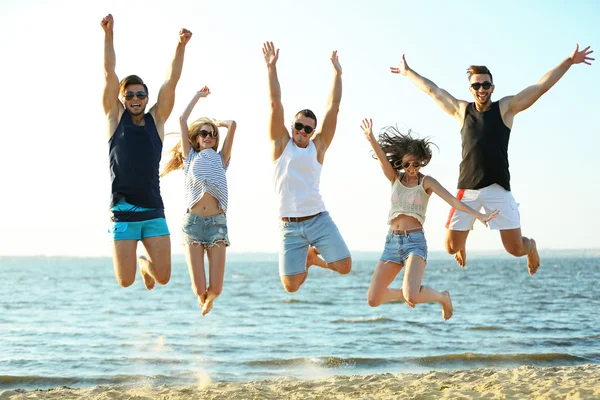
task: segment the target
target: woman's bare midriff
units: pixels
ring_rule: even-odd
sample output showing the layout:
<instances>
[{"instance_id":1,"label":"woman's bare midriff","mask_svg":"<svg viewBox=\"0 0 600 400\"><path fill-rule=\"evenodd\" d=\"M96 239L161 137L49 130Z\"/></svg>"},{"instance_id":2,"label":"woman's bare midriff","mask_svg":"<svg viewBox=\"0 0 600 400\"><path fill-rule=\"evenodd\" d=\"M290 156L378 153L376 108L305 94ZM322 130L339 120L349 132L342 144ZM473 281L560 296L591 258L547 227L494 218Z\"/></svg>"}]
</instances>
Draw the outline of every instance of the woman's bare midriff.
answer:
<instances>
[{"instance_id":1,"label":"woman's bare midriff","mask_svg":"<svg viewBox=\"0 0 600 400\"><path fill-rule=\"evenodd\" d=\"M390 224L390 230L408 230L422 228L421 223L415 218L410 216L404 215L399 215L392 220Z\"/></svg>"},{"instance_id":2,"label":"woman's bare midriff","mask_svg":"<svg viewBox=\"0 0 600 400\"><path fill-rule=\"evenodd\" d=\"M200 216L206 217L216 215L224 212L219 207L219 203L217 199L209 193L207 191L203 196L198 202L193 205L189 212L195 215Z\"/></svg>"}]
</instances>

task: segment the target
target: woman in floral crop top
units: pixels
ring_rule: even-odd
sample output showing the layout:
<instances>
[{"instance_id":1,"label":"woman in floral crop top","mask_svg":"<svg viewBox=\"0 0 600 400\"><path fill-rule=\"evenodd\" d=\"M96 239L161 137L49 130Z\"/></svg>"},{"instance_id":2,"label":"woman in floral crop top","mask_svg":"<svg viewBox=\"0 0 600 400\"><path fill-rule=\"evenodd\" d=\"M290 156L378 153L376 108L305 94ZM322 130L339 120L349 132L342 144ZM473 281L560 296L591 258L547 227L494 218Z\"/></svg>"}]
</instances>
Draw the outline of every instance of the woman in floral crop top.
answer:
<instances>
[{"instance_id":1,"label":"woman in floral crop top","mask_svg":"<svg viewBox=\"0 0 600 400\"><path fill-rule=\"evenodd\" d=\"M376 266L368 292L368 302L373 308L390 301L401 300L414 309L416 304L431 302L441 303L443 320L449 319L454 314L449 291L441 292L421 284L425 271L427 256L427 245L423 229L428 199L431 193L435 193L453 207L471 214L485 224L499 213L495 210L487 215L474 210L457 199L432 177L421 174L420 169L429 163L432 155L430 146L434 144L425 139L414 139L410 133L403 134L393 127L387 127L377 141L372 131L373 124L371 119L363 119L361 127L374 152L374 156L379 162L385 176L392 184L391 208L388 221L390 228L386 238L385 248ZM403 268L407 267L401 290L388 287Z\"/></svg>"}]
</instances>

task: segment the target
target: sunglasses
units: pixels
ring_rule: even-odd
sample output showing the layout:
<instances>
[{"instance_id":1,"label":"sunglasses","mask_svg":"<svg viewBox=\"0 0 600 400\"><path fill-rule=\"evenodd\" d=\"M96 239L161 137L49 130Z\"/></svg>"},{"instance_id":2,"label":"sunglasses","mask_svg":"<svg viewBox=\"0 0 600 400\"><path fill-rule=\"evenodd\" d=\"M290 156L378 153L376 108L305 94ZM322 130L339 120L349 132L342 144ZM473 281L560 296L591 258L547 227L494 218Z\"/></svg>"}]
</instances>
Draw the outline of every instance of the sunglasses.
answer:
<instances>
[{"instance_id":1,"label":"sunglasses","mask_svg":"<svg viewBox=\"0 0 600 400\"><path fill-rule=\"evenodd\" d=\"M212 132L214 131L200 130L199 134L202 138L206 138L208 136L212 136L210 137L216 138L218 135L218 131Z\"/></svg>"},{"instance_id":2,"label":"sunglasses","mask_svg":"<svg viewBox=\"0 0 600 400\"><path fill-rule=\"evenodd\" d=\"M130 91L127 91L124 96L125 100L129 101L136 97L140 100L143 100L147 98L147 93L143 91L134 92Z\"/></svg>"},{"instance_id":3,"label":"sunglasses","mask_svg":"<svg viewBox=\"0 0 600 400\"><path fill-rule=\"evenodd\" d=\"M305 125L300 122L295 122L294 125L294 129L301 131L303 130L306 134L310 134L313 132L314 128L310 127L312 126Z\"/></svg>"},{"instance_id":4,"label":"sunglasses","mask_svg":"<svg viewBox=\"0 0 600 400\"><path fill-rule=\"evenodd\" d=\"M485 81L481 83L477 82L471 84L471 86L475 91L479 90L482 86L484 90L487 90L491 88L492 84L492 83L488 81Z\"/></svg>"},{"instance_id":5,"label":"sunglasses","mask_svg":"<svg viewBox=\"0 0 600 400\"><path fill-rule=\"evenodd\" d=\"M395 162L393 166L395 168L402 167L400 168L406 169L410 167L412 165L413 168L419 168L423 166L423 165L422 161L416 161L408 162L408 161L403 163L399 160Z\"/></svg>"}]
</instances>

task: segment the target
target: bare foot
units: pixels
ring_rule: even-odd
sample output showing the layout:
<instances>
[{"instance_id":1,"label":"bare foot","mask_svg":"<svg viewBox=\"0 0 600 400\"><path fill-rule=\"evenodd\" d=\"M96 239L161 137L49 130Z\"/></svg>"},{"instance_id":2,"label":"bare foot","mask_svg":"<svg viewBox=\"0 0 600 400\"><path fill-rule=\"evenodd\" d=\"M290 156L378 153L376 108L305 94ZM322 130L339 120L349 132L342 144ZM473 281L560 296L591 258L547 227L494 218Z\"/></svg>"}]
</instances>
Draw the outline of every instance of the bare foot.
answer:
<instances>
[{"instance_id":1,"label":"bare foot","mask_svg":"<svg viewBox=\"0 0 600 400\"><path fill-rule=\"evenodd\" d=\"M540 261L539 256L537 249L536 243L534 239L530 239L531 248L527 256L529 274L534 275L537 271L540 265Z\"/></svg>"},{"instance_id":2,"label":"bare foot","mask_svg":"<svg viewBox=\"0 0 600 400\"><path fill-rule=\"evenodd\" d=\"M140 267L140 271L142 275L145 287L146 287L148 291L153 289L155 285L155 281L153 277L148 272L147 268L149 261L145 256L140 256L138 260L139 260Z\"/></svg>"},{"instance_id":3,"label":"bare foot","mask_svg":"<svg viewBox=\"0 0 600 400\"><path fill-rule=\"evenodd\" d=\"M443 295L443 299L441 303L442 305L442 315L444 320L448 320L452 317L453 313L453 307L449 292L445 291L441 294Z\"/></svg>"},{"instance_id":4,"label":"bare foot","mask_svg":"<svg viewBox=\"0 0 600 400\"><path fill-rule=\"evenodd\" d=\"M464 267L466 264L466 251L463 249L462 249L454 255L454 257L458 265L464 268Z\"/></svg>"},{"instance_id":5,"label":"bare foot","mask_svg":"<svg viewBox=\"0 0 600 400\"><path fill-rule=\"evenodd\" d=\"M202 308L202 314L203 316L209 313L211 310L213 306L214 299L206 300Z\"/></svg>"},{"instance_id":6,"label":"bare foot","mask_svg":"<svg viewBox=\"0 0 600 400\"><path fill-rule=\"evenodd\" d=\"M198 300L197 300L200 307L201 308L203 308L206 300L207 294L207 292L205 292L205 293L199 296L198 295Z\"/></svg>"},{"instance_id":7,"label":"bare foot","mask_svg":"<svg viewBox=\"0 0 600 400\"><path fill-rule=\"evenodd\" d=\"M322 268L328 268L327 263L323 259L318 256L318 254L320 254L316 248L312 246L310 246L308 250L308 253L306 261L306 266L307 270L310 266L314 265L318 266Z\"/></svg>"}]
</instances>

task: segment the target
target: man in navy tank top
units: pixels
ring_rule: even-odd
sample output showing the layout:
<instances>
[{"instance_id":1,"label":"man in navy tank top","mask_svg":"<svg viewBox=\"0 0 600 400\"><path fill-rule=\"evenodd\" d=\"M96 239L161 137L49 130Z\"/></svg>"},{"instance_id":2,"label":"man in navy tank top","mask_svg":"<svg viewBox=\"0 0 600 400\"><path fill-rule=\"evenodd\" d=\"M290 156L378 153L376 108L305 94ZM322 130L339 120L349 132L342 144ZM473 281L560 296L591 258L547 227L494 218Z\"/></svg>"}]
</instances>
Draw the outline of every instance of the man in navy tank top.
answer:
<instances>
[{"instance_id":1,"label":"man in navy tank top","mask_svg":"<svg viewBox=\"0 0 600 400\"><path fill-rule=\"evenodd\" d=\"M101 25L105 33L104 50L104 62L105 84L103 94L103 107L107 120L107 131L112 189L110 210L112 223L110 231L113 239L113 262L116 279L122 287L131 286L135 280L138 260L145 287L150 290L158 283L163 285L169 282L171 272L171 250L170 237L165 218L159 183L159 170L164 134L164 125L173 109L176 85L181 75L185 48L193 33L183 28L179 33L179 38L174 58L171 63L168 75L158 94L156 104L146 113L149 97L148 89L142 79L135 75L128 76L119 82L115 71L116 59L113 42L114 17L110 14L102 19ZM136 259L137 242L141 240L147 254Z\"/></svg>"},{"instance_id":2,"label":"man in navy tank top","mask_svg":"<svg viewBox=\"0 0 600 400\"><path fill-rule=\"evenodd\" d=\"M272 146L272 160L274 164L274 183L279 203L280 250L279 255L279 273L282 284L287 292L296 292L306 279L309 267L313 265L333 270L341 274L348 274L351 269L351 255L336 225L327 212L319 191L320 177L325 154L334 136L342 93L342 69L337 56L337 51L333 52L330 60L334 69L334 80L322 126L317 130L317 120L315 114L307 109L299 111L295 116L290 128L292 135L285 126L283 106L281 100L281 91L276 68L279 52L270 41L263 45L263 54L268 70L268 79L271 109L270 114L269 133ZM319 251L323 259L318 256Z\"/></svg>"},{"instance_id":3,"label":"man in navy tank top","mask_svg":"<svg viewBox=\"0 0 600 400\"><path fill-rule=\"evenodd\" d=\"M498 101L492 103L491 96L495 88L491 72L484 66L470 66L467 72L474 103L457 99L428 79L421 76L408 66L404 54L400 65L391 68L391 72L406 76L419 88L429 94L444 111L454 117L461 127L462 145L462 160L460 167L457 198L476 210L483 208L488 212L495 209L499 209L499 215L489 223L491 229L499 230L502 242L507 252L516 257L527 256L529 275L535 274L540 264L536 243L533 239L522 236L518 205L511 193L508 157L508 144L514 116L530 107L562 77L572 65L582 63L590 65L592 51L588 47L580 51L578 44L573 53L556 67L544 75L537 84L528 87L515 95L503 97ZM447 222L446 249L449 254L453 254L460 267L466 264L466 242L469 231L473 228L474 218L462 211L451 209Z\"/></svg>"}]
</instances>

